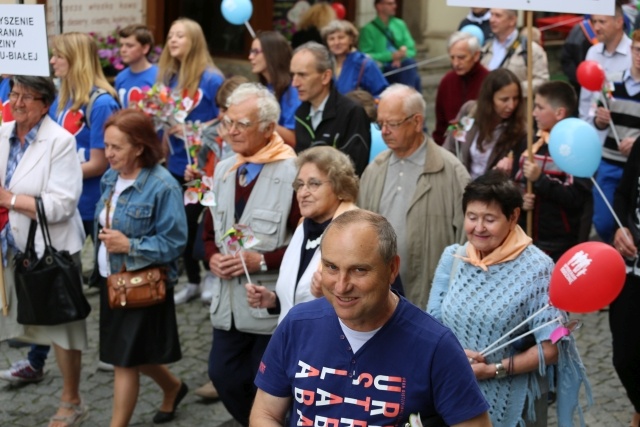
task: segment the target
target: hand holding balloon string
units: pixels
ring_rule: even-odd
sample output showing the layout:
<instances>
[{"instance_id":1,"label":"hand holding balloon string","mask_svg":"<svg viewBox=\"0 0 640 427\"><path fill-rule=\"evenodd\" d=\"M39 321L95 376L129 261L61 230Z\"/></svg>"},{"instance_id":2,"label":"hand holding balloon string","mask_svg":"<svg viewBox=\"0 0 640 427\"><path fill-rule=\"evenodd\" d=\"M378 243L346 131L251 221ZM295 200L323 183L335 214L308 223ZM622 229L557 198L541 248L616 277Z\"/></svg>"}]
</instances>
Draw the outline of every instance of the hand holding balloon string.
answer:
<instances>
[{"instance_id":1,"label":"hand holding balloon string","mask_svg":"<svg viewBox=\"0 0 640 427\"><path fill-rule=\"evenodd\" d=\"M599 166L602 156L602 146L595 128L584 121L577 118L567 118L557 122L549 134L549 151L554 161L561 170L568 174L578 177L590 179L620 228L623 228L620 220L600 187L593 177ZM623 231L626 239L632 244L632 239L628 232Z\"/></svg>"}]
</instances>

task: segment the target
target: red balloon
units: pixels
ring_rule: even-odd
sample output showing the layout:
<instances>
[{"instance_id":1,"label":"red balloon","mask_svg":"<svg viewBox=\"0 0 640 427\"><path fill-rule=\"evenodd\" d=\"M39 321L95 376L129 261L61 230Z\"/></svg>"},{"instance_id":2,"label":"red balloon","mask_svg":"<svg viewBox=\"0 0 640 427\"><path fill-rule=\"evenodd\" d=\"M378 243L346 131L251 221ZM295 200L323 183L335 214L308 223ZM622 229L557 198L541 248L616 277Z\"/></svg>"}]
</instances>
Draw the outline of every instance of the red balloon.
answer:
<instances>
[{"instance_id":1,"label":"red balloon","mask_svg":"<svg viewBox=\"0 0 640 427\"><path fill-rule=\"evenodd\" d=\"M605 73L603 68L598 62L591 60L588 60L581 62L577 68L576 73L577 79L581 86L586 89L592 91L600 91L605 81Z\"/></svg>"},{"instance_id":2,"label":"red balloon","mask_svg":"<svg viewBox=\"0 0 640 427\"><path fill-rule=\"evenodd\" d=\"M624 260L618 252L611 246L601 242L587 242L575 246L568 250L557 262L552 275L549 290L550 303L554 306L563 310L578 313L586 313L596 311L610 304L620 293L624 284L626 273Z\"/></svg>"},{"instance_id":3,"label":"red balloon","mask_svg":"<svg viewBox=\"0 0 640 427\"><path fill-rule=\"evenodd\" d=\"M337 18L343 20L341 19L345 19L346 15L346 10L343 4L342 4L338 2L332 2L331 6L335 12Z\"/></svg>"}]
</instances>

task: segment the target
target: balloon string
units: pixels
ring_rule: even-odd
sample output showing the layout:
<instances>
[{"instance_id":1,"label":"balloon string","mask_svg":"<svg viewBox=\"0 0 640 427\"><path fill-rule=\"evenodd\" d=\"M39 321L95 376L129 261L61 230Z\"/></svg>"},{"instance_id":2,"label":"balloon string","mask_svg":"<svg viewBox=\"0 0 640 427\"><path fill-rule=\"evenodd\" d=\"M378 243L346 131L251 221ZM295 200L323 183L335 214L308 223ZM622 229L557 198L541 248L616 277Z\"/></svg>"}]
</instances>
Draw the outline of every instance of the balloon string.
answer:
<instances>
[{"instance_id":1,"label":"balloon string","mask_svg":"<svg viewBox=\"0 0 640 427\"><path fill-rule=\"evenodd\" d=\"M415 68L419 66L435 62L439 62L450 57L447 55L441 55L439 56L425 60L389 71L383 74L384 77L391 75L410 69Z\"/></svg>"},{"instance_id":2,"label":"balloon string","mask_svg":"<svg viewBox=\"0 0 640 427\"><path fill-rule=\"evenodd\" d=\"M481 355L484 355L486 352L494 347L509 336L515 331L529 321L545 310L551 306L547 304L516 326L499 338L497 340L480 352Z\"/></svg>"},{"instance_id":3,"label":"balloon string","mask_svg":"<svg viewBox=\"0 0 640 427\"><path fill-rule=\"evenodd\" d=\"M250 21L245 21L244 23L246 27L253 39L257 38L256 37L256 34L251 25L249 22Z\"/></svg>"},{"instance_id":4,"label":"balloon string","mask_svg":"<svg viewBox=\"0 0 640 427\"><path fill-rule=\"evenodd\" d=\"M524 333L501 345L497 347L486 353L482 352L481 354L485 357L497 351L518 340L539 330L547 326L557 322L561 325L563 320L562 316L558 316L558 317Z\"/></svg>"},{"instance_id":5,"label":"balloon string","mask_svg":"<svg viewBox=\"0 0 640 427\"><path fill-rule=\"evenodd\" d=\"M616 127L612 119L610 119L610 121L609 125L612 131L615 141L619 147L621 143ZM606 95L603 95L603 102L607 110L610 110L609 103L608 103Z\"/></svg>"},{"instance_id":6,"label":"balloon string","mask_svg":"<svg viewBox=\"0 0 640 427\"><path fill-rule=\"evenodd\" d=\"M612 214L619 227L622 231L627 241L632 245L635 245L631 238L626 229L622 225L620 220L614 211L605 195L593 177L590 178L601 197L609 210Z\"/></svg>"}]
</instances>

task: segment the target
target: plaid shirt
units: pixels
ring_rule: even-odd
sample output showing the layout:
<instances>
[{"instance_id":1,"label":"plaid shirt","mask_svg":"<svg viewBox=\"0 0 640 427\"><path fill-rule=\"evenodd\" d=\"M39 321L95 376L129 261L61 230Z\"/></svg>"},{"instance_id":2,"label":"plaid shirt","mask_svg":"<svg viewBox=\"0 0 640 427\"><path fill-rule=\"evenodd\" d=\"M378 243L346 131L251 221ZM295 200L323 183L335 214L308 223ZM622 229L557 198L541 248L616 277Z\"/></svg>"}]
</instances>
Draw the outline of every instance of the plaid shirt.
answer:
<instances>
[{"instance_id":1,"label":"plaid shirt","mask_svg":"<svg viewBox=\"0 0 640 427\"><path fill-rule=\"evenodd\" d=\"M22 145L16 134L16 128L15 126L9 140L10 147L6 173L5 185L5 189L8 189L14 173L20 161L29 147L35 140L40 127L44 118L44 116L24 137L25 142ZM7 266L7 252L10 247L15 252L19 251L11 231L10 223L8 222L0 233L0 241L2 249L3 261L3 265Z\"/></svg>"}]
</instances>

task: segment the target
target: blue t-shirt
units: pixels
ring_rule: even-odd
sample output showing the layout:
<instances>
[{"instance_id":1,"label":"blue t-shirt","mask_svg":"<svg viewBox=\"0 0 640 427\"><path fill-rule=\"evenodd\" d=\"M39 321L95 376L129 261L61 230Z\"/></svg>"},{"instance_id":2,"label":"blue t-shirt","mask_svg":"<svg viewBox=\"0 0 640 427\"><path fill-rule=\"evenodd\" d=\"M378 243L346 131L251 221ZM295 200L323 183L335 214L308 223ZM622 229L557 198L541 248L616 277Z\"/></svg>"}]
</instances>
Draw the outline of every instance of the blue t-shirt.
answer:
<instances>
[{"instance_id":1,"label":"blue t-shirt","mask_svg":"<svg viewBox=\"0 0 640 427\"><path fill-rule=\"evenodd\" d=\"M335 82L338 92L344 95L358 88L358 79L364 62L364 67L360 81L359 88L370 93L375 97L378 97L382 91L388 87L388 83L374 60L358 50L348 54L344 61L340 75Z\"/></svg>"},{"instance_id":2,"label":"blue t-shirt","mask_svg":"<svg viewBox=\"0 0 640 427\"><path fill-rule=\"evenodd\" d=\"M10 94L10 83L11 77L5 77L0 83L0 101L2 105L2 124L14 120L10 107L9 92Z\"/></svg>"},{"instance_id":3,"label":"blue t-shirt","mask_svg":"<svg viewBox=\"0 0 640 427\"><path fill-rule=\"evenodd\" d=\"M80 163L86 163L90 158L90 149L104 149L104 123L114 112L120 109L118 102L107 93L96 98L92 107L90 120L91 128L87 126L85 118L87 104L82 106L78 111L70 111L71 102L59 113L57 112L59 97L55 99L49 110L49 116L74 136L76 140L77 153ZM81 216L83 220L93 220L95 207L100 195L100 176L88 178L83 179L83 189L78 206Z\"/></svg>"},{"instance_id":4,"label":"blue t-shirt","mask_svg":"<svg viewBox=\"0 0 640 427\"><path fill-rule=\"evenodd\" d=\"M292 398L290 426L346 423L352 425L401 425L407 421L410 414L420 413L423 420L438 414L450 425L473 418L487 411L488 406L479 388L464 351L451 331L402 297L392 316L383 327L354 354L343 332L333 308L324 297L294 307L275 331L263 356L255 381L256 386L272 396Z\"/></svg>"},{"instance_id":5,"label":"blue t-shirt","mask_svg":"<svg viewBox=\"0 0 640 427\"><path fill-rule=\"evenodd\" d=\"M135 73L130 70L130 68L126 68L117 75L115 81L115 88L121 103L124 108L128 107L130 102L135 103L141 99L142 99L143 89L146 87L150 88L156 81L158 69L154 63L151 67L139 73Z\"/></svg>"},{"instance_id":6,"label":"blue t-shirt","mask_svg":"<svg viewBox=\"0 0 640 427\"><path fill-rule=\"evenodd\" d=\"M186 118L186 121L197 122L195 121L205 122L209 121L217 117L219 112L215 99L218 90L224 79L220 73L214 70L206 70L202 75L196 95L193 97L194 105ZM168 169L173 174L182 177L188 162L184 139L172 134L169 138L171 152L168 161ZM175 88L178 79L174 79L170 88Z\"/></svg>"},{"instance_id":7,"label":"blue t-shirt","mask_svg":"<svg viewBox=\"0 0 640 427\"><path fill-rule=\"evenodd\" d=\"M293 131L295 130L295 113L301 103L299 98L297 89L290 84L286 91L283 94L280 100L278 100L281 108L281 115L278 124ZM268 90L274 93L273 85L269 84L267 86Z\"/></svg>"}]
</instances>

